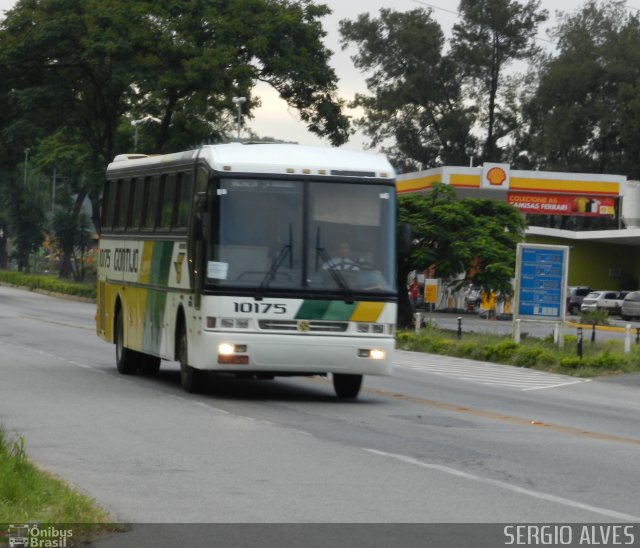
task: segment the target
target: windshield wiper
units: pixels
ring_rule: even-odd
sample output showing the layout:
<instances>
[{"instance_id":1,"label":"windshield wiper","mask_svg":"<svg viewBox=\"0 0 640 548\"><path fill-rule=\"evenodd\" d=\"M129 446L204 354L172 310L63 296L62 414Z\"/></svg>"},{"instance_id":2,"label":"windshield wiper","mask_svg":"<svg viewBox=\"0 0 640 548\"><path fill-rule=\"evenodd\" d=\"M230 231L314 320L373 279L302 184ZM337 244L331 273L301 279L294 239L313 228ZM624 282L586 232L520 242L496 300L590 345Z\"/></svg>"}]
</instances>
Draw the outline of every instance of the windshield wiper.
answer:
<instances>
[{"instance_id":1,"label":"windshield wiper","mask_svg":"<svg viewBox=\"0 0 640 548\"><path fill-rule=\"evenodd\" d=\"M325 248L320 247L320 230L318 227L316 238L316 272L318 269L318 258L320 257L327 266L328 271L336 283L343 291L345 296L344 300L346 304L352 304L354 300L352 291L340 270L337 270L333 264L330 257Z\"/></svg>"},{"instance_id":2,"label":"windshield wiper","mask_svg":"<svg viewBox=\"0 0 640 548\"><path fill-rule=\"evenodd\" d=\"M293 269L292 240L292 226L290 222L289 227L289 242L282 247L278 255L274 260L256 292L255 297L256 300L262 300L264 291L266 290L275 277L277 272L284 262L287 257L289 258L289 269Z\"/></svg>"}]
</instances>

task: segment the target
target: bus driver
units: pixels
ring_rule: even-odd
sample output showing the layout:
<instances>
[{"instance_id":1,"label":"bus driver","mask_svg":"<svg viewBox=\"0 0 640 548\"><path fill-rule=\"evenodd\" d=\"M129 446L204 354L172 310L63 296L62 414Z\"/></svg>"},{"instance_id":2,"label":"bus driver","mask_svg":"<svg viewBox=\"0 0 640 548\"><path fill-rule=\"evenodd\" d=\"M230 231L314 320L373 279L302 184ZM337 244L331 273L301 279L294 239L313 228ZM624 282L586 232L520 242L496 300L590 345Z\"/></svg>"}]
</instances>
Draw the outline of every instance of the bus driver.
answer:
<instances>
[{"instance_id":1,"label":"bus driver","mask_svg":"<svg viewBox=\"0 0 640 548\"><path fill-rule=\"evenodd\" d=\"M337 270L360 270L360 269L356 261L350 258L351 252L349 243L345 241L339 243L337 252L337 256L331 258L325 262L322 267L324 271L330 269Z\"/></svg>"}]
</instances>

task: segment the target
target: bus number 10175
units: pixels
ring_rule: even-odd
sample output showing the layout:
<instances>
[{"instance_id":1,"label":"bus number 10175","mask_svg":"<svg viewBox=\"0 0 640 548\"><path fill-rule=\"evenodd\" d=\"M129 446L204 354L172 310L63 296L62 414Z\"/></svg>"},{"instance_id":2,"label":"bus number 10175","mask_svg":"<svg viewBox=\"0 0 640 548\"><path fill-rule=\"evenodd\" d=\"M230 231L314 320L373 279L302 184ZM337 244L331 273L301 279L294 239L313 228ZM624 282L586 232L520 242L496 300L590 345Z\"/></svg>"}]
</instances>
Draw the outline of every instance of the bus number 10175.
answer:
<instances>
[{"instance_id":1,"label":"bus number 10175","mask_svg":"<svg viewBox=\"0 0 640 548\"><path fill-rule=\"evenodd\" d=\"M286 304L280 303L248 302L234 302L234 312L238 313L253 314L265 314L269 313L278 314L287 314L287 308Z\"/></svg>"}]
</instances>

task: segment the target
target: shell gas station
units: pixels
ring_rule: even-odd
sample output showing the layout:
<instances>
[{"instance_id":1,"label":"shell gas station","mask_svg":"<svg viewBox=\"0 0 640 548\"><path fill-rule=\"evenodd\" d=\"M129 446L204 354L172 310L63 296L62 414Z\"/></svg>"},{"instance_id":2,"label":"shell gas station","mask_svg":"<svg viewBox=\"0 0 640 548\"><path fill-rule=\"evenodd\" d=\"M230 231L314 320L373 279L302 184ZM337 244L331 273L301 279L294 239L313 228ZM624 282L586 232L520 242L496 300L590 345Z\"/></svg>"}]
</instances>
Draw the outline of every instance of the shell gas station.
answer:
<instances>
[{"instance_id":1,"label":"shell gas station","mask_svg":"<svg viewBox=\"0 0 640 548\"><path fill-rule=\"evenodd\" d=\"M569 285L585 285L597 290L637 289L640 278L640 183L627 181L625 176L616 175L514 170L508 164L486 163L478 167L465 167L445 166L412 173L397 175L397 194L429 192L433 184L440 183L454 187L459 197L480 198L501 200L514 206L527 217L528 227L524 235L526 243L561 245L569 246ZM542 214L553 225L571 225L559 217L589 218L595 220L593 224L606 225L607 229L572 229L537 226L536 218L543 219ZM571 224L586 226L590 221L581 219Z\"/></svg>"}]
</instances>

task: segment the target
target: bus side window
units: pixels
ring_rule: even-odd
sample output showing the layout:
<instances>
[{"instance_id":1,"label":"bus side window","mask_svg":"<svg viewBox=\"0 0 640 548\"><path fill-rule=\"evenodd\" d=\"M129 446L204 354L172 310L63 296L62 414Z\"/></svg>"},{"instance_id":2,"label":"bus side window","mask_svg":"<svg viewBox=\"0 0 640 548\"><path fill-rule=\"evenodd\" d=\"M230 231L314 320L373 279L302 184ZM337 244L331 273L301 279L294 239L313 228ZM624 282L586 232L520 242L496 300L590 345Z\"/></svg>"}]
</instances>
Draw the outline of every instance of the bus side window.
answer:
<instances>
[{"instance_id":1,"label":"bus side window","mask_svg":"<svg viewBox=\"0 0 640 548\"><path fill-rule=\"evenodd\" d=\"M124 230L127 222L127 215L131 203L130 196L130 180L128 179L118 180L117 190L116 207L114 214L114 230Z\"/></svg>"},{"instance_id":2,"label":"bus side window","mask_svg":"<svg viewBox=\"0 0 640 548\"><path fill-rule=\"evenodd\" d=\"M175 174L162 175L163 183L161 186L163 187L163 195L160 216L159 228L165 230L169 230L173 224L175 196Z\"/></svg>"},{"instance_id":3,"label":"bus side window","mask_svg":"<svg viewBox=\"0 0 640 548\"><path fill-rule=\"evenodd\" d=\"M146 207L145 208L142 228L149 230L154 230L156 223L156 219L158 211L158 205L160 189L160 182L159 177L155 176L153 177L145 177L145 197L144 202Z\"/></svg>"},{"instance_id":4,"label":"bus side window","mask_svg":"<svg viewBox=\"0 0 640 548\"><path fill-rule=\"evenodd\" d=\"M176 194L177 198L177 209L176 220L174 228L183 230L188 228L192 197L192 191L191 184L192 178L190 172L185 172L177 174L177 190Z\"/></svg>"},{"instance_id":5,"label":"bus side window","mask_svg":"<svg viewBox=\"0 0 640 548\"><path fill-rule=\"evenodd\" d=\"M141 223L143 209L144 189L144 180L140 178L132 179L132 204L130 221L128 225L128 231L135 232L139 230Z\"/></svg>"},{"instance_id":6,"label":"bus side window","mask_svg":"<svg viewBox=\"0 0 640 548\"><path fill-rule=\"evenodd\" d=\"M108 231L112 230L113 220L114 203L116 192L116 181L112 180L108 180L105 184L105 187L102 199L101 231Z\"/></svg>"}]
</instances>

